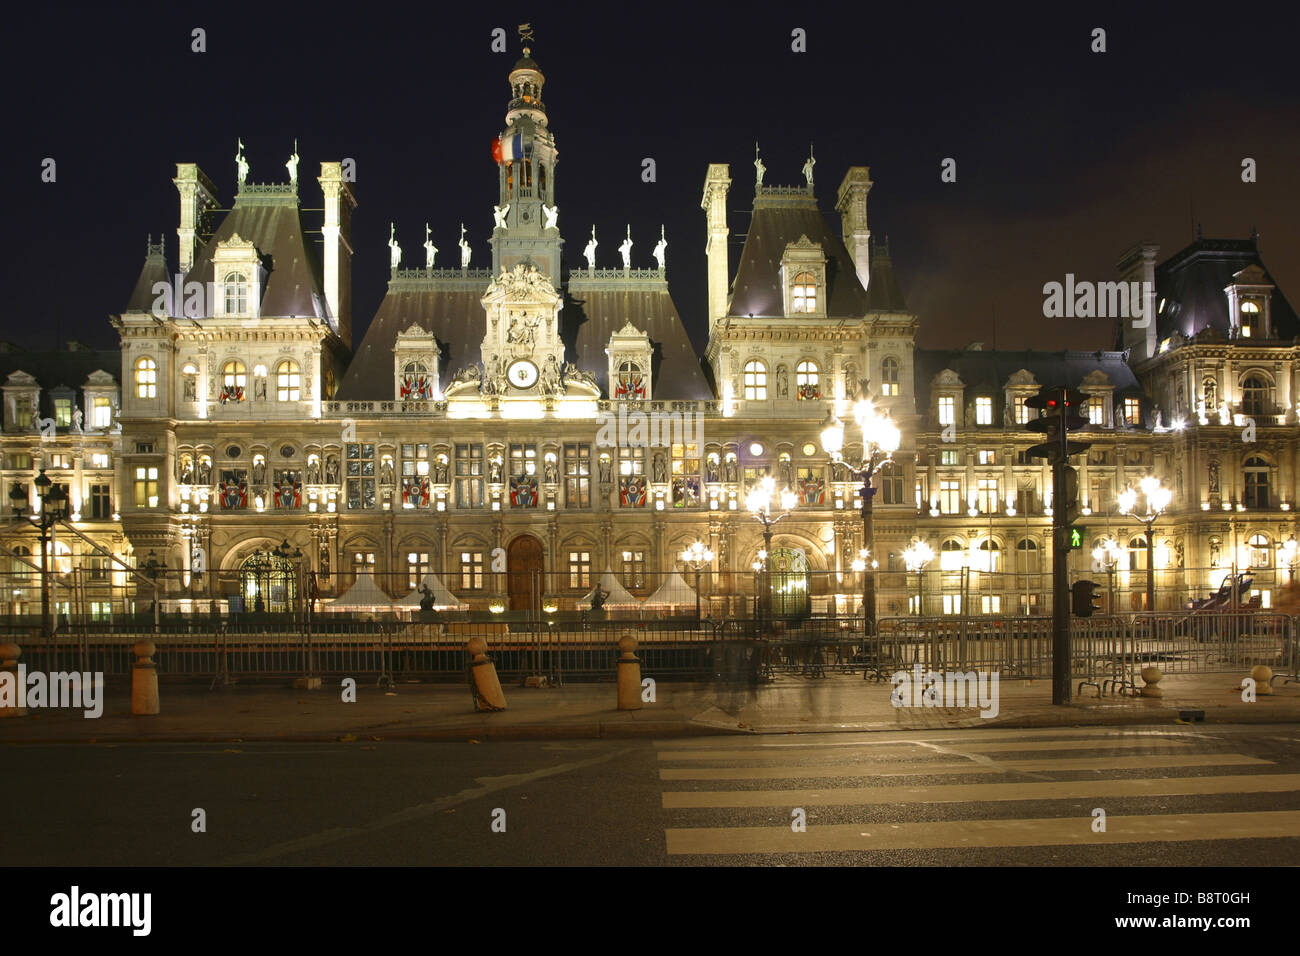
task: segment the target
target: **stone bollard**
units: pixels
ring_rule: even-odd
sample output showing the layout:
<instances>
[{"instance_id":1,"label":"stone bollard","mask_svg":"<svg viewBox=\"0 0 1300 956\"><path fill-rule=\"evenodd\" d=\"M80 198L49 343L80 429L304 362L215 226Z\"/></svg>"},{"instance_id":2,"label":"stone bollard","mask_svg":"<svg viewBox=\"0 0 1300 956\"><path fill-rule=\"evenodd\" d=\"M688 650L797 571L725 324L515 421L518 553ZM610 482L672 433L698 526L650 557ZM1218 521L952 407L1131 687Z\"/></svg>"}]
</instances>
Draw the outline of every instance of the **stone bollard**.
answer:
<instances>
[{"instance_id":1,"label":"stone bollard","mask_svg":"<svg viewBox=\"0 0 1300 956\"><path fill-rule=\"evenodd\" d=\"M471 669L476 710L499 711L506 709L506 700L494 664L485 654L487 643L481 636L470 637L466 644L466 649L471 655Z\"/></svg>"},{"instance_id":2,"label":"stone bollard","mask_svg":"<svg viewBox=\"0 0 1300 956\"><path fill-rule=\"evenodd\" d=\"M9 702L8 694L0 694L0 718L27 716L27 709L17 704L22 697L23 691L19 688L20 676L18 669L18 659L21 655L21 650L19 646L13 643L2 643L0 647L0 673L13 675L4 682L11 682L12 702Z\"/></svg>"},{"instance_id":3,"label":"stone bollard","mask_svg":"<svg viewBox=\"0 0 1300 956\"><path fill-rule=\"evenodd\" d=\"M160 713L159 687L156 665L152 658L157 646L148 641L136 642L133 648L137 658L133 666L132 675L131 711L132 715L156 715Z\"/></svg>"},{"instance_id":4,"label":"stone bollard","mask_svg":"<svg viewBox=\"0 0 1300 956\"><path fill-rule=\"evenodd\" d=\"M642 708L641 687L641 674L640 661L636 658L635 653L638 643L630 630L624 630L616 645L621 655L617 662L617 710L635 710Z\"/></svg>"},{"instance_id":5,"label":"stone bollard","mask_svg":"<svg viewBox=\"0 0 1300 956\"><path fill-rule=\"evenodd\" d=\"M1163 690L1157 685L1164 675L1158 667L1148 665L1141 670L1140 675L1145 684L1140 692L1140 696L1148 698L1163 698Z\"/></svg>"},{"instance_id":6,"label":"stone bollard","mask_svg":"<svg viewBox=\"0 0 1300 956\"><path fill-rule=\"evenodd\" d=\"M1269 695L1274 693L1271 681L1274 675L1270 667L1266 665L1257 665L1250 671L1250 676L1255 682L1256 696Z\"/></svg>"}]
</instances>

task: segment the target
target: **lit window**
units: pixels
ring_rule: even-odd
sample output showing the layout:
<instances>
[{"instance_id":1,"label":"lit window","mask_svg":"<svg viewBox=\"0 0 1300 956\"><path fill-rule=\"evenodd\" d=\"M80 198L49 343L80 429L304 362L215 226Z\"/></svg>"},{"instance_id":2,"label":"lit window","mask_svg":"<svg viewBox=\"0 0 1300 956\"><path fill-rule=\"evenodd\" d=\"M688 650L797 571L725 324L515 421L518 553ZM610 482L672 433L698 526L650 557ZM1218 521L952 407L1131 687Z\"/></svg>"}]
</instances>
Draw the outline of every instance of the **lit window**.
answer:
<instances>
[{"instance_id":1,"label":"lit window","mask_svg":"<svg viewBox=\"0 0 1300 956\"><path fill-rule=\"evenodd\" d=\"M993 405L991 397L977 397L975 405L976 417L976 425L991 425L993 421Z\"/></svg>"},{"instance_id":2,"label":"lit window","mask_svg":"<svg viewBox=\"0 0 1300 956\"><path fill-rule=\"evenodd\" d=\"M622 582L625 587L632 590L645 588L645 552L640 550L623 550L621 554L622 558Z\"/></svg>"},{"instance_id":3,"label":"lit window","mask_svg":"<svg viewBox=\"0 0 1300 956\"><path fill-rule=\"evenodd\" d=\"M225 363L222 368L222 386L219 396L220 403L224 404L228 402L241 402L245 400L247 380L246 366L236 359Z\"/></svg>"},{"instance_id":4,"label":"lit window","mask_svg":"<svg viewBox=\"0 0 1300 956\"><path fill-rule=\"evenodd\" d=\"M465 590L482 590L484 586L484 571L485 565L483 552L460 552L460 589Z\"/></svg>"},{"instance_id":5,"label":"lit window","mask_svg":"<svg viewBox=\"0 0 1300 956\"><path fill-rule=\"evenodd\" d=\"M881 368L882 376L882 396L896 396L900 394L899 377L899 364L894 358L885 358L882 362Z\"/></svg>"},{"instance_id":6,"label":"lit window","mask_svg":"<svg viewBox=\"0 0 1300 956\"><path fill-rule=\"evenodd\" d=\"M1266 568L1270 566L1272 561L1272 552L1269 538L1261 533L1250 536L1248 542L1250 566L1254 568Z\"/></svg>"},{"instance_id":7,"label":"lit window","mask_svg":"<svg viewBox=\"0 0 1300 956\"><path fill-rule=\"evenodd\" d=\"M1021 425L1028 424L1030 409L1025 405L1025 401L1028 396L1022 394L1013 396L1013 419L1015 424Z\"/></svg>"},{"instance_id":8,"label":"lit window","mask_svg":"<svg viewBox=\"0 0 1300 956\"><path fill-rule=\"evenodd\" d=\"M955 465L959 464L958 452L954 449L944 449L940 451L940 465Z\"/></svg>"},{"instance_id":9,"label":"lit window","mask_svg":"<svg viewBox=\"0 0 1300 956\"><path fill-rule=\"evenodd\" d=\"M1133 397L1128 397L1124 399L1123 407L1125 422L1131 426L1136 426L1140 424L1140 399Z\"/></svg>"},{"instance_id":10,"label":"lit window","mask_svg":"<svg viewBox=\"0 0 1300 956\"><path fill-rule=\"evenodd\" d=\"M376 556L375 552L354 552L352 559L352 571L354 578L364 574L373 574L375 570L376 560Z\"/></svg>"},{"instance_id":11,"label":"lit window","mask_svg":"<svg viewBox=\"0 0 1300 956\"><path fill-rule=\"evenodd\" d=\"M1000 504L999 489L999 481L995 478L982 478L977 480L977 507L980 512L986 514L996 513L999 509Z\"/></svg>"},{"instance_id":12,"label":"lit window","mask_svg":"<svg viewBox=\"0 0 1300 956\"><path fill-rule=\"evenodd\" d=\"M277 399L281 401L300 401L301 387L301 376L298 364L291 360L284 360L276 366L276 377Z\"/></svg>"},{"instance_id":13,"label":"lit window","mask_svg":"<svg viewBox=\"0 0 1300 956\"><path fill-rule=\"evenodd\" d=\"M1270 467L1266 461L1257 457L1253 457L1246 460L1244 467L1245 486L1243 503L1249 508L1270 508Z\"/></svg>"},{"instance_id":14,"label":"lit window","mask_svg":"<svg viewBox=\"0 0 1300 956\"><path fill-rule=\"evenodd\" d=\"M968 558L966 550L957 538L948 538L942 542L940 550L940 569L946 571L959 570L968 564Z\"/></svg>"},{"instance_id":15,"label":"lit window","mask_svg":"<svg viewBox=\"0 0 1300 956\"><path fill-rule=\"evenodd\" d=\"M569 587L574 589L591 587L590 579L591 575L591 556L589 551L571 551L568 556L569 576Z\"/></svg>"},{"instance_id":16,"label":"lit window","mask_svg":"<svg viewBox=\"0 0 1300 956\"><path fill-rule=\"evenodd\" d=\"M944 425L954 424L955 418L955 398L952 396L943 396L938 399L938 418L939 424Z\"/></svg>"},{"instance_id":17,"label":"lit window","mask_svg":"<svg viewBox=\"0 0 1300 956\"><path fill-rule=\"evenodd\" d=\"M767 400L767 368L763 362L756 360L751 360L744 365L744 379L743 386L745 400Z\"/></svg>"},{"instance_id":18,"label":"lit window","mask_svg":"<svg viewBox=\"0 0 1300 956\"><path fill-rule=\"evenodd\" d=\"M797 390L796 395L799 400L815 400L821 397L819 382L819 369L816 363L809 361L800 361L796 368L796 384Z\"/></svg>"},{"instance_id":19,"label":"lit window","mask_svg":"<svg viewBox=\"0 0 1300 956\"><path fill-rule=\"evenodd\" d=\"M151 399L157 396L157 363L151 358L145 357L138 360L135 365L135 379L138 398Z\"/></svg>"},{"instance_id":20,"label":"lit window","mask_svg":"<svg viewBox=\"0 0 1300 956\"><path fill-rule=\"evenodd\" d=\"M108 453L104 452L95 452L91 454L91 467L97 469L106 469L110 467L110 457Z\"/></svg>"},{"instance_id":21,"label":"lit window","mask_svg":"<svg viewBox=\"0 0 1300 956\"><path fill-rule=\"evenodd\" d=\"M1086 400L1087 416L1090 425L1103 426L1105 422L1103 398L1098 397L1093 397Z\"/></svg>"},{"instance_id":22,"label":"lit window","mask_svg":"<svg viewBox=\"0 0 1300 956\"><path fill-rule=\"evenodd\" d=\"M799 273L793 280L791 293L792 313L810 313L817 311L817 288L815 278L812 273Z\"/></svg>"},{"instance_id":23,"label":"lit window","mask_svg":"<svg viewBox=\"0 0 1300 956\"><path fill-rule=\"evenodd\" d=\"M960 500L961 484L959 480L953 479L941 479L939 483L939 507L942 514L958 514L960 510Z\"/></svg>"},{"instance_id":24,"label":"lit window","mask_svg":"<svg viewBox=\"0 0 1300 956\"><path fill-rule=\"evenodd\" d=\"M1246 377L1242 382L1242 414L1249 416L1260 416L1271 414L1273 399L1273 390L1271 384L1262 376L1255 373Z\"/></svg>"},{"instance_id":25,"label":"lit window","mask_svg":"<svg viewBox=\"0 0 1300 956\"><path fill-rule=\"evenodd\" d=\"M93 401L91 426L95 428L108 429L111 425L112 408L110 400L106 397L95 397Z\"/></svg>"},{"instance_id":26,"label":"lit window","mask_svg":"<svg viewBox=\"0 0 1300 956\"><path fill-rule=\"evenodd\" d=\"M236 315L245 313L247 308L247 280L243 274L235 272L227 275L224 280L225 298L225 314Z\"/></svg>"},{"instance_id":27,"label":"lit window","mask_svg":"<svg viewBox=\"0 0 1300 956\"><path fill-rule=\"evenodd\" d=\"M136 508L156 507L158 503L158 468L153 466L147 467L142 466L135 469L134 489L135 493L135 504Z\"/></svg>"},{"instance_id":28,"label":"lit window","mask_svg":"<svg viewBox=\"0 0 1300 956\"><path fill-rule=\"evenodd\" d=\"M418 587L428 572L429 568L429 554L425 552L407 552L408 583L407 587L412 590Z\"/></svg>"},{"instance_id":29,"label":"lit window","mask_svg":"<svg viewBox=\"0 0 1300 956\"><path fill-rule=\"evenodd\" d=\"M58 398L54 400L55 421L56 427L63 428L69 428L72 424L73 403L71 399L65 398Z\"/></svg>"},{"instance_id":30,"label":"lit window","mask_svg":"<svg viewBox=\"0 0 1300 956\"><path fill-rule=\"evenodd\" d=\"M982 465L991 465L996 464L996 454L994 449L979 449L978 454L978 463Z\"/></svg>"}]
</instances>

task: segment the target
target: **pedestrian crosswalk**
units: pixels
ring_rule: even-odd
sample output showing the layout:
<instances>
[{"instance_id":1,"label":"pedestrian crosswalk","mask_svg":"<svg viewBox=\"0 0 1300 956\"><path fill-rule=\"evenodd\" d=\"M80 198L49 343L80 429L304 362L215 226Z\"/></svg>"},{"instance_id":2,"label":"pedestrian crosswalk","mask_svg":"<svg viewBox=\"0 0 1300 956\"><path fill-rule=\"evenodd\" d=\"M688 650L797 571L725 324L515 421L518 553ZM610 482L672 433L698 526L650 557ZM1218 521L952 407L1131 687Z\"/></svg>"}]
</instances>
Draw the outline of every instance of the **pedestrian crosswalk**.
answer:
<instances>
[{"instance_id":1,"label":"pedestrian crosswalk","mask_svg":"<svg viewBox=\"0 0 1300 956\"><path fill-rule=\"evenodd\" d=\"M870 734L677 740L656 744L669 857L829 853L878 851L1089 846L1292 837L1300 834L1300 773L1285 772L1270 760L1239 752L1195 734L1111 728L1070 728L1049 730L956 731L903 735ZM1099 828L1095 808L1107 808Z\"/></svg>"}]
</instances>

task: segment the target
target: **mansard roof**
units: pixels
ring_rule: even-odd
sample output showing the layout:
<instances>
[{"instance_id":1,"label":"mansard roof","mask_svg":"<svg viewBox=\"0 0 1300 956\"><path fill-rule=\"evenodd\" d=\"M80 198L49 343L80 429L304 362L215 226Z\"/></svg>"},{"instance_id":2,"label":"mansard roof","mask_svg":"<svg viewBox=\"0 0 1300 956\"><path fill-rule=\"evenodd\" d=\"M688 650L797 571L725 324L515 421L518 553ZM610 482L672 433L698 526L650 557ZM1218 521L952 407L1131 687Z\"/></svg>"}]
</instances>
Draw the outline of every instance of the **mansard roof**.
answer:
<instances>
[{"instance_id":1,"label":"mansard roof","mask_svg":"<svg viewBox=\"0 0 1300 956\"><path fill-rule=\"evenodd\" d=\"M252 187L266 192L242 192L213 235L200 251L186 279L206 284L223 278L214 276L213 257L219 243L236 235L253 243L267 272L260 308L262 316L320 316L324 305L322 273L314 246L306 240L296 195L288 185L280 187Z\"/></svg>"},{"instance_id":2,"label":"mansard roof","mask_svg":"<svg viewBox=\"0 0 1300 956\"><path fill-rule=\"evenodd\" d=\"M1157 338L1162 340L1177 332L1189 338L1208 328L1227 334L1231 327L1225 288L1231 284L1236 273L1252 265L1264 270L1266 281L1275 285L1271 298L1271 315L1275 339L1290 340L1300 334L1300 321L1263 264L1259 254L1257 240L1253 237L1248 239L1198 239L1158 266L1156 270L1156 301L1158 306L1163 299L1166 306L1158 311Z\"/></svg>"},{"instance_id":3,"label":"mansard roof","mask_svg":"<svg viewBox=\"0 0 1300 956\"><path fill-rule=\"evenodd\" d=\"M171 286L172 279L168 272L163 253L163 244L154 245L151 241L147 246L146 259L124 311L129 312L150 312L154 301L158 298L157 294L153 291L156 283L161 282Z\"/></svg>"},{"instance_id":4,"label":"mansard roof","mask_svg":"<svg viewBox=\"0 0 1300 956\"><path fill-rule=\"evenodd\" d=\"M1000 393L1016 373L1022 370L1030 372L1038 386L1064 386L1079 388L1089 376L1100 371L1107 376L1117 395L1123 392L1141 392L1141 386L1125 359L1124 353L1111 351L1084 352L1072 351L1051 352L986 350L979 349L951 350L917 349L914 354L915 393L921 403L928 399L934 379L945 370L954 370L966 387L966 395Z\"/></svg>"},{"instance_id":5,"label":"mansard roof","mask_svg":"<svg viewBox=\"0 0 1300 956\"><path fill-rule=\"evenodd\" d=\"M755 197L753 215L735 274L729 314L737 316L784 317L784 299L781 281L781 264L787 245L806 236L826 254L826 314L828 318L859 317L873 307L857 276L852 257L817 206L815 196L786 187L778 193L765 190Z\"/></svg>"},{"instance_id":6,"label":"mansard roof","mask_svg":"<svg viewBox=\"0 0 1300 956\"><path fill-rule=\"evenodd\" d=\"M61 387L71 388L76 405L81 406L81 389L94 372L101 371L108 374L115 384L120 380L121 350L94 350L75 341L68 341L62 350L44 351L29 351L7 343L0 350L0 387L16 372L24 372L33 377L41 389L40 410L43 415L53 414L52 390Z\"/></svg>"}]
</instances>

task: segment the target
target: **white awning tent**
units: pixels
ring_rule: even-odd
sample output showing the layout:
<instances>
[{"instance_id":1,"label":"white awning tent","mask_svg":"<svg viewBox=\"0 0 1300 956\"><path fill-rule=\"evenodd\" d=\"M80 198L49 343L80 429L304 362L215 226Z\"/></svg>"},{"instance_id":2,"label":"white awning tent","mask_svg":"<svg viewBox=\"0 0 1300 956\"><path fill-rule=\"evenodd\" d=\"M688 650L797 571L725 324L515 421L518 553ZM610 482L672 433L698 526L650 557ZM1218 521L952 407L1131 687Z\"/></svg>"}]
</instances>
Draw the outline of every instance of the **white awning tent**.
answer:
<instances>
[{"instance_id":1,"label":"white awning tent","mask_svg":"<svg viewBox=\"0 0 1300 956\"><path fill-rule=\"evenodd\" d=\"M603 607L607 609L636 609L641 607L641 602L627 591L607 567L600 578L598 584L605 591L609 593ZM580 608L590 608L591 600L595 593L595 587L579 601Z\"/></svg>"},{"instance_id":2,"label":"white awning tent","mask_svg":"<svg viewBox=\"0 0 1300 956\"><path fill-rule=\"evenodd\" d=\"M644 606L648 609L653 608L663 609L678 608L687 608L694 610L696 603L696 592L683 579L677 571L673 571L659 588L645 600Z\"/></svg>"},{"instance_id":3,"label":"white awning tent","mask_svg":"<svg viewBox=\"0 0 1300 956\"><path fill-rule=\"evenodd\" d=\"M376 584L372 574L362 572L351 587L341 595L331 600L322 602L320 610L328 612L369 611L391 611L394 607L394 600Z\"/></svg>"},{"instance_id":4,"label":"white awning tent","mask_svg":"<svg viewBox=\"0 0 1300 956\"><path fill-rule=\"evenodd\" d=\"M420 583L432 593L434 610L464 609L469 606L460 600L447 589L438 575L429 572ZM402 608L410 607L419 608L423 597L419 586L408 595L395 603Z\"/></svg>"}]
</instances>

